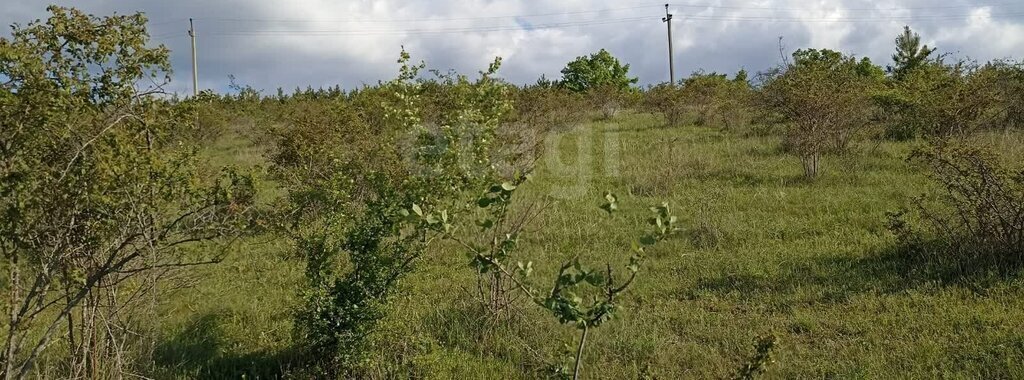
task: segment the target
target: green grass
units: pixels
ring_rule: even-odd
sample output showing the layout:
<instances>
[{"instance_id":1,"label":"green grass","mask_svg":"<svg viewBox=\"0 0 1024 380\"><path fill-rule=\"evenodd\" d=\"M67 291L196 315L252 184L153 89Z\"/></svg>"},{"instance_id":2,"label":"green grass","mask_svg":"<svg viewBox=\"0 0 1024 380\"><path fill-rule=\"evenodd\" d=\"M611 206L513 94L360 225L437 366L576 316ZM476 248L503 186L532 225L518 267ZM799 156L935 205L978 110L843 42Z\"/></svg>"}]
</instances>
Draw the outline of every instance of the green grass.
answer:
<instances>
[{"instance_id":1,"label":"green grass","mask_svg":"<svg viewBox=\"0 0 1024 380\"><path fill-rule=\"evenodd\" d=\"M651 251L636 285L626 293L617 319L591 332L584 364L584 378L713 378L729 376L750 353L755 335L773 333L781 339L768 378L820 377L837 378L1011 378L1024 376L1024 290L1018 276L987 281L951 280L928 270L920 270L894 250L894 240L885 227L885 213L907 206L909 199L932 186L921 172L904 161L915 143L866 143L847 155L826 157L821 178L812 184L802 180L799 161L783 152L776 137L749 137L702 127L661 128L657 119L644 115L623 115L610 122L596 122L553 136L534 178L522 187L521 204L549 199L554 203L528 230L521 254L539 266L534 280L546 285L561 261L578 254L588 264L622 266L628 259L629 242L643 232L647 206L669 202L685 233ZM470 378L538 378L566 358L565 345L573 346L576 332L526 303L520 316L510 323L490 331L481 326L469 295L475 276L460 251L440 244L418 263L417 270L405 280L381 331L376 335L368 373L377 377ZM200 269L193 277L195 286L170 293L161 326L165 337L157 359L167 377L271 377L279 374L292 346L290 312L301 280L302 263L288 257L288 241L265 235L237 244L225 263ZM229 133L210 149L211 162L237 164L261 171L262 150L237 133ZM606 189L619 194L623 213L609 218L597 208ZM265 193L277 196L272 182L263 181ZM1004 149L1019 157L1019 144L1007 144Z\"/></svg>"}]
</instances>

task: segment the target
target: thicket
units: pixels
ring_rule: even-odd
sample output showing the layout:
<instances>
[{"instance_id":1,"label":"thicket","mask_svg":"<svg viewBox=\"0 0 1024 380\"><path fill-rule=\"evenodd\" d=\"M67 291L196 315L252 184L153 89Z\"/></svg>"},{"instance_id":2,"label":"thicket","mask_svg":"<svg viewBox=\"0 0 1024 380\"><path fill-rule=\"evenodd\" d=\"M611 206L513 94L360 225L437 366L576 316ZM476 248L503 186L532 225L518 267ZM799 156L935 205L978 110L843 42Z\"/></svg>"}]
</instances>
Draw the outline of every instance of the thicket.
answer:
<instances>
[{"instance_id":1,"label":"thicket","mask_svg":"<svg viewBox=\"0 0 1024 380\"><path fill-rule=\"evenodd\" d=\"M169 70L168 50L162 46L148 47L145 35L146 18L140 14L96 18L73 9L51 6L49 18L13 28L11 37L0 38L0 207L0 248L3 258L6 315L3 351L0 355L5 379L30 377L40 361L59 363L59 377L119 377L145 369L157 336L140 316L155 314L157 283L184 267L220 261L222 249L196 250L189 247L227 243L242 232L256 191L251 177L228 168L205 173L196 158L197 145L183 136L191 135L202 98L179 103L164 101L157 96ZM152 87L140 88L138 83L155 83Z\"/></svg>"},{"instance_id":2,"label":"thicket","mask_svg":"<svg viewBox=\"0 0 1024 380\"><path fill-rule=\"evenodd\" d=\"M728 130L748 123L751 116L752 97L754 93L745 71L741 69L731 81L723 74L697 72L677 84L669 83L661 83L647 88L642 95L642 109L663 116L667 126L677 126L689 120L693 124L710 126Z\"/></svg>"}]
</instances>

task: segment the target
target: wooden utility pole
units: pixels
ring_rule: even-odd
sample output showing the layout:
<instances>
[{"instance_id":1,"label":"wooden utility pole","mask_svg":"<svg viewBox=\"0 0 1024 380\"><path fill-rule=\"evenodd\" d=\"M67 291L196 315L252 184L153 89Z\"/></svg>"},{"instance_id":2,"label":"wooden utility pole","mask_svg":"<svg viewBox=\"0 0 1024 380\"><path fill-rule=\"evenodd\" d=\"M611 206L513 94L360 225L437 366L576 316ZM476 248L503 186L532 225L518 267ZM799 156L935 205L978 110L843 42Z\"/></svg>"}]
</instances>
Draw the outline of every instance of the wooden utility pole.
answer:
<instances>
[{"instance_id":1,"label":"wooden utility pole","mask_svg":"<svg viewBox=\"0 0 1024 380\"><path fill-rule=\"evenodd\" d=\"M671 23L673 16L669 11L669 4L665 4L666 16L662 20L667 24L668 40L668 56L669 64L670 82L673 86L675 84L674 73L673 53L672 40L672 34Z\"/></svg>"},{"instance_id":2,"label":"wooden utility pole","mask_svg":"<svg viewBox=\"0 0 1024 380\"><path fill-rule=\"evenodd\" d=\"M192 68L193 90L193 95L196 96L198 95L198 84L197 63L196 40L196 35L193 23L193 19L189 18L190 26L188 33L191 38L192 58Z\"/></svg>"}]
</instances>

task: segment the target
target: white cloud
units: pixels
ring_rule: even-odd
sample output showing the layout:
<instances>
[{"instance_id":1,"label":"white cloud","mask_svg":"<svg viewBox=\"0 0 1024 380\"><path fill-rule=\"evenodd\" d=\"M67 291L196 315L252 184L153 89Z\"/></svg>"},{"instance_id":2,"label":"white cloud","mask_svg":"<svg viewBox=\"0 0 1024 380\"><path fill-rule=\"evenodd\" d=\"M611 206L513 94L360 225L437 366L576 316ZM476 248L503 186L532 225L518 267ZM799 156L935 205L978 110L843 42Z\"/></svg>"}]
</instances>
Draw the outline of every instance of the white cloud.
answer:
<instances>
[{"instance_id":1,"label":"white cloud","mask_svg":"<svg viewBox=\"0 0 1024 380\"><path fill-rule=\"evenodd\" d=\"M347 88L394 76L399 47L404 45L415 59L425 59L430 67L472 74L485 68L496 54L505 58L501 76L518 83L531 83L543 73L553 79L570 59L605 48L628 63L644 84L667 80L665 24L660 20L665 10L657 3L570 0L559 2L535 0L492 1L488 0L338 1L323 0L267 1L142 0L127 2L84 0L64 3L98 14L145 11L152 21L152 34L172 48L176 90L185 92L191 84L188 39L184 34L188 17L195 17L199 31L201 84L224 90L230 73L242 83L268 89L341 84ZM940 3L928 0L755 0L704 0L672 6L677 77L699 69L731 73L742 67L757 71L779 63L777 38L784 35L787 50L808 47L835 49L870 57L883 66L891 53L893 39L907 23L941 51L982 60L1010 57L1024 51L1024 4L992 3L988 0L954 0ZM0 22L7 24L45 17L45 5L22 2L0 8ZM430 33L437 30L464 31L460 33Z\"/></svg>"}]
</instances>

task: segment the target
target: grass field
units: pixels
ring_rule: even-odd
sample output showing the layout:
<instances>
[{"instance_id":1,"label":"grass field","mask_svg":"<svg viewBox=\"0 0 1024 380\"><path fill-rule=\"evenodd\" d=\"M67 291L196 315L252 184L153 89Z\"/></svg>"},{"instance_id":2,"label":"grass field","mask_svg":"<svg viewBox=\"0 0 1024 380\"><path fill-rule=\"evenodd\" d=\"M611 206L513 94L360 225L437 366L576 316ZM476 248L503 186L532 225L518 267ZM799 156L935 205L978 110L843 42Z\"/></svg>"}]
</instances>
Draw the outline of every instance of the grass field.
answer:
<instances>
[{"instance_id":1,"label":"grass field","mask_svg":"<svg viewBox=\"0 0 1024 380\"><path fill-rule=\"evenodd\" d=\"M751 353L754 336L771 333L780 338L768 378L1024 378L1024 289L1018 276L980 276L952 281L938 268L900 256L886 227L886 212L898 210L931 185L922 172L905 161L915 143L863 143L847 155L826 157L821 178L811 184L803 180L799 160L783 152L778 137L760 137L702 127L662 128L656 117L626 113L609 122L592 122L553 136L533 178L522 187L522 203L551 200L551 207L527 230L522 253L538 267L534 280L546 284L562 261L576 254L591 265L626 264L630 241L642 233L648 206L669 202L685 233L651 251L636 285L628 291L617 319L591 333L584 363L584 378L717 378L729 376ZM574 348L575 330L527 304L513 323L485 335L468 293L476 278L463 254L449 246L436 245L402 284L403 291L374 340L374 354L365 367L380 377L461 378L535 378L544 376ZM195 270L190 288L167 292L157 362L166 378L221 377L272 378L280 374L291 353L291 313L302 278L302 261L291 258L287 239L268 235L249 238L235 245L224 263ZM232 163L263 172L263 151L242 129L225 135L206 153L212 163ZM618 193L623 212L609 218L598 208L605 190ZM262 185L267 200L279 194L265 177ZM1000 139L1008 147L1021 147L1021 136Z\"/></svg>"}]
</instances>

